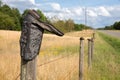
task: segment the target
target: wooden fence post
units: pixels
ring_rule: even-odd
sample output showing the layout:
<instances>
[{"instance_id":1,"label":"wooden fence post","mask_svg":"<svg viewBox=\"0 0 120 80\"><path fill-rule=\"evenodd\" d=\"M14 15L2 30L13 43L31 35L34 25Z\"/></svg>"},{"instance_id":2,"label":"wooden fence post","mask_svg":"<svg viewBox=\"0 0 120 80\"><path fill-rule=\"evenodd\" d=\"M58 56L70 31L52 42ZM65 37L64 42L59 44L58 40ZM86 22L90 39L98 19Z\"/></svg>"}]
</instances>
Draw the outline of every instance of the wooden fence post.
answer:
<instances>
[{"instance_id":1,"label":"wooden fence post","mask_svg":"<svg viewBox=\"0 0 120 80\"><path fill-rule=\"evenodd\" d=\"M44 30L46 30L59 36L63 36L64 34L52 25L45 22L40 21L41 15L38 14L37 11L33 10L28 10L28 11L26 15L26 16L23 17L22 30L20 40L20 47L21 63L21 75L20 79L23 80L36 80L36 58L39 53L39 51L40 49L43 36Z\"/></svg>"},{"instance_id":2,"label":"wooden fence post","mask_svg":"<svg viewBox=\"0 0 120 80\"><path fill-rule=\"evenodd\" d=\"M95 31L93 34L93 39L95 39Z\"/></svg>"},{"instance_id":3,"label":"wooden fence post","mask_svg":"<svg viewBox=\"0 0 120 80\"><path fill-rule=\"evenodd\" d=\"M88 39L88 68L92 67L91 66L91 39Z\"/></svg>"},{"instance_id":4,"label":"wooden fence post","mask_svg":"<svg viewBox=\"0 0 120 80\"><path fill-rule=\"evenodd\" d=\"M91 38L91 59L93 59L94 49L94 40L95 39Z\"/></svg>"},{"instance_id":5,"label":"wooden fence post","mask_svg":"<svg viewBox=\"0 0 120 80\"><path fill-rule=\"evenodd\" d=\"M80 47L79 60L79 80L83 80L84 68L84 38L82 36L80 39Z\"/></svg>"},{"instance_id":6,"label":"wooden fence post","mask_svg":"<svg viewBox=\"0 0 120 80\"><path fill-rule=\"evenodd\" d=\"M36 80L36 58L30 61L26 61L22 59L21 60L21 75L20 80Z\"/></svg>"}]
</instances>

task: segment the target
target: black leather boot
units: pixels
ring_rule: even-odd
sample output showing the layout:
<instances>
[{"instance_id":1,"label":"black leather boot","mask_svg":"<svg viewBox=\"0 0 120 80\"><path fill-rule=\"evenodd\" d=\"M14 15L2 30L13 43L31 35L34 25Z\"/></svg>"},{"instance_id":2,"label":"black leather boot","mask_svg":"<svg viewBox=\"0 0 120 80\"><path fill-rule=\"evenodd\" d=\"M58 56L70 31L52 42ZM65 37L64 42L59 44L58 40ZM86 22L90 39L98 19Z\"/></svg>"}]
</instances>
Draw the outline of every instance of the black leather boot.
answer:
<instances>
[{"instance_id":1,"label":"black leather boot","mask_svg":"<svg viewBox=\"0 0 120 80\"><path fill-rule=\"evenodd\" d=\"M20 40L20 50L21 58L24 60L29 61L35 58L39 53L39 52L41 45L42 39L44 31L45 30L46 30L59 36L63 36L64 34L53 26L53 25L43 22L38 19L40 19L40 15L34 10L29 10L28 13L24 17L22 25L22 30Z\"/></svg>"}]
</instances>

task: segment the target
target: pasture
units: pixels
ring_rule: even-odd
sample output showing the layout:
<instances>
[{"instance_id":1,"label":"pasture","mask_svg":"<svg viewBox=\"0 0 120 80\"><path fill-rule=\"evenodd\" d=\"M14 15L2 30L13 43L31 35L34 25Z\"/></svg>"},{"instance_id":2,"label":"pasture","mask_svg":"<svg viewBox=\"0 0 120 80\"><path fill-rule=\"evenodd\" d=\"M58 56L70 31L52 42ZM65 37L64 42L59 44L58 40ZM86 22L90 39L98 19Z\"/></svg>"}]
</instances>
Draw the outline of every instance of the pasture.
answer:
<instances>
[{"instance_id":1,"label":"pasture","mask_svg":"<svg viewBox=\"0 0 120 80\"><path fill-rule=\"evenodd\" d=\"M87 30L85 31L73 32L65 34L63 37L59 37L51 34L44 34L42 44L40 51L40 53L37 58L37 80L78 80L79 62L79 47L80 41L79 43L79 38L83 36L84 37L87 39L87 38L92 37L92 35L93 31ZM95 43L94 58L92 64L92 69L88 70L87 65L87 40L85 40L85 54L84 73L84 79L87 80L119 80L120 78L119 73L120 75L120 65L118 61L119 59L118 55L115 49L108 43L97 33L96 36ZM19 73L20 75L20 57L19 42L20 32L14 31L5 31L1 30L0 33L0 80L20 80L19 77L20 79Z\"/></svg>"}]
</instances>

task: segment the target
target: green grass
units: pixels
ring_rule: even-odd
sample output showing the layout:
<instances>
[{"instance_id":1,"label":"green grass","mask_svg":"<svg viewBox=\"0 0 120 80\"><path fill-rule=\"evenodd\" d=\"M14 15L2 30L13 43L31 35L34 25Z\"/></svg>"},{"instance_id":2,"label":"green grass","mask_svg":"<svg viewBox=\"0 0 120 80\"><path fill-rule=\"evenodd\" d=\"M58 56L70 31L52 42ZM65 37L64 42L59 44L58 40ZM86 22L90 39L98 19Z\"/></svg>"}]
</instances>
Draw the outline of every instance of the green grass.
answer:
<instances>
[{"instance_id":1,"label":"green grass","mask_svg":"<svg viewBox=\"0 0 120 80\"><path fill-rule=\"evenodd\" d=\"M120 52L120 39L119 39L115 37L109 36L102 33L99 33L100 36L102 36L102 38L112 46L113 46L114 49L118 51L116 52Z\"/></svg>"},{"instance_id":2,"label":"green grass","mask_svg":"<svg viewBox=\"0 0 120 80\"><path fill-rule=\"evenodd\" d=\"M88 72L88 80L120 80L120 57L119 53L120 49L119 50L120 45L120 41L119 39L108 36L101 33L100 33L96 35L97 39L95 41L95 49L93 59L94 57L92 64L93 62L92 67L93 68L89 71Z\"/></svg>"}]
</instances>

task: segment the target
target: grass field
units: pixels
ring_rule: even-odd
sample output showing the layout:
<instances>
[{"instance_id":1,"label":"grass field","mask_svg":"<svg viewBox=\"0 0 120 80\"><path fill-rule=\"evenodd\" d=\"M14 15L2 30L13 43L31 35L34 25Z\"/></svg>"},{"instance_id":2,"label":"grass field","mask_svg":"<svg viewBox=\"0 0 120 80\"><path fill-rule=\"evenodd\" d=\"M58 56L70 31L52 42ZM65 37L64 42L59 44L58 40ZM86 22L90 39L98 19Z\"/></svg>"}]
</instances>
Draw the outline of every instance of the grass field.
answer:
<instances>
[{"instance_id":1,"label":"grass field","mask_svg":"<svg viewBox=\"0 0 120 80\"><path fill-rule=\"evenodd\" d=\"M44 35L40 52L40 54L37 58L37 80L78 80L78 62L79 56L78 58L79 52L79 39L82 35L83 36L86 38L91 37L93 32L94 31L83 31L81 32L73 32L65 34L63 37L58 37L54 35L48 34L44 34ZM95 37L95 44L94 57L92 65L92 69L88 70L87 65L87 40L85 40L85 58L84 79L87 80L119 80L120 78L119 73L120 75L120 61L119 52L109 43L104 39L103 34L102 35L97 33ZM20 32L10 31L2 31L1 29L0 34L0 76L0 80L14 80L16 79L20 72L20 67L19 40ZM69 56L54 62L41 66L39 66L40 64L59 58L63 56L67 56L68 54ZM20 77L19 76L17 80L19 80Z\"/></svg>"},{"instance_id":2,"label":"grass field","mask_svg":"<svg viewBox=\"0 0 120 80\"><path fill-rule=\"evenodd\" d=\"M111 40L115 38L108 36L101 33L98 33L100 34L95 36L98 36L96 40L94 56L93 64L92 69L89 73L90 74L89 76L90 80L119 80L120 78L120 74L119 76L120 72L120 62L119 64L120 60L119 62L120 58L120 52L117 51L117 47L116 49L112 44L109 43L114 43L114 45L120 44L118 42L114 41ZM120 40L116 38L116 40L120 41Z\"/></svg>"},{"instance_id":3,"label":"grass field","mask_svg":"<svg viewBox=\"0 0 120 80\"><path fill-rule=\"evenodd\" d=\"M51 63L40 67L37 67L37 79L40 80L69 80L78 79L78 75L75 74L78 74L78 62L79 44L79 38L82 36L88 37L91 36L92 32L93 31L87 31L90 34L88 34L85 36L85 31L82 32L75 32L74 31L74 36L73 33L69 33L62 37L58 37L54 35L48 34L44 34L41 48L40 53L40 54L38 57L37 64L38 66L43 63L48 61L56 59L60 57L68 55L73 55L64 58L56 62ZM20 71L20 58L19 51L20 53L19 46L19 40L20 32L8 31L2 31L1 29L0 34L0 57L1 55L0 62L0 79L3 80L15 80L15 78L19 75ZM76 36L75 33L77 34ZM74 72L73 70L74 68ZM78 36L79 34L79 37Z\"/></svg>"}]
</instances>

